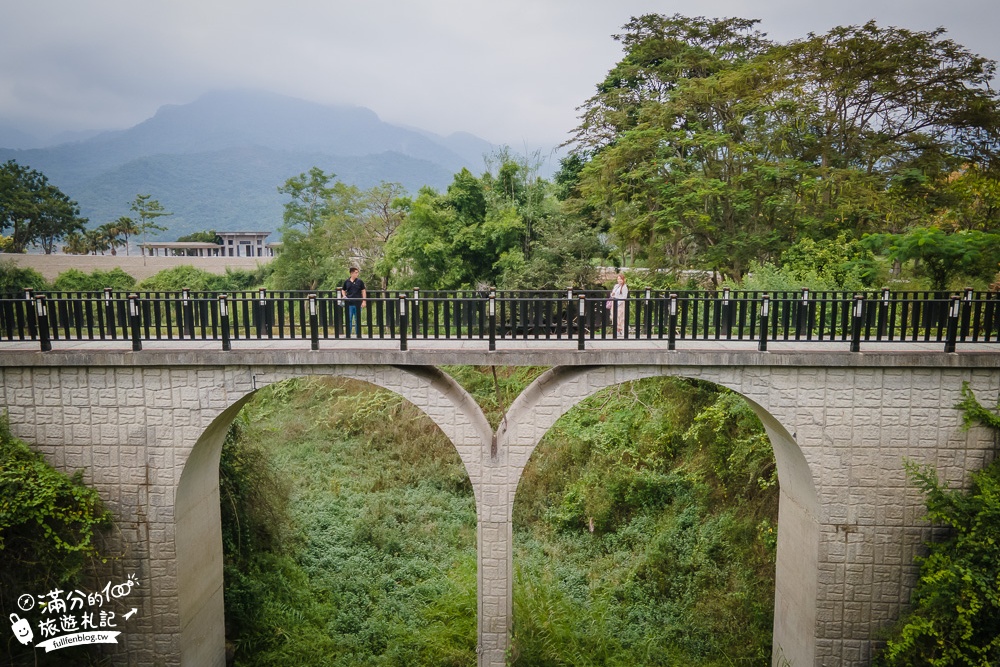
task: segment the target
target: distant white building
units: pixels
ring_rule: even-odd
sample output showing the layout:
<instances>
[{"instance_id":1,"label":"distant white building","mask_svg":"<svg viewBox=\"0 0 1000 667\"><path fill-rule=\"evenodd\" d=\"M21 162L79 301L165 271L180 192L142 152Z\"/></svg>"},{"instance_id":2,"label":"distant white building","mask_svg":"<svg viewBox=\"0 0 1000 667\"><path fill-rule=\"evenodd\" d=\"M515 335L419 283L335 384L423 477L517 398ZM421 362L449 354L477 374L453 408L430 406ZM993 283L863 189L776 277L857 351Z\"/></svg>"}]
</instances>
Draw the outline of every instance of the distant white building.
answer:
<instances>
[{"instance_id":1,"label":"distant white building","mask_svg":"<svg viewBox=\"0 0 1000 667\"><path fill-rule=\"evenodd\" d=\"M271 232L241 232L217 232L217 237L221 239L223 250L222 255L232 257L260 257L267 256L267 249L264 244L264 240L269 236Z\"/></svg>"},{"instance_id":2,"label":"distant white building","mask_svg":"<svg viewBox=\"0 0 1000 667\"><path fill-rule=\"evenodd\" d=\"M264 240L269 236L271 232L259 232L238 231L234 232L217 232L217 238L221 243L191 242L146 242L138 244L142 255L147 256L162 256L182 256L205 257L215 256L238 257L270 257L275 255L275 243L265 244Z\"/></svg>"}]
</instances>

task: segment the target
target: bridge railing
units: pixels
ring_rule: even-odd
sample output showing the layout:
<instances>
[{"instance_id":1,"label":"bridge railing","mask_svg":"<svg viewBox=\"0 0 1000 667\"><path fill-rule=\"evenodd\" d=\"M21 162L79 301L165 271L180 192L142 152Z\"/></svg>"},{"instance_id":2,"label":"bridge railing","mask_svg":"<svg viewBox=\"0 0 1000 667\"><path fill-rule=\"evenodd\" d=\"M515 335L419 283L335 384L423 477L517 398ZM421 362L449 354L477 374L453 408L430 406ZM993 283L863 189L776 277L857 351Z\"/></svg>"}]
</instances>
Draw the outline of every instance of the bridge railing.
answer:
<instances>
[{"instance_id":1,"label":"bridge railing","mask_svg":"<svg viewBox=\"0 0 1000 667\"><path fill-rule=\"evenodd\" d=\"M53 341L131 340L135 350L145 341L220 341L226 350L237 340L311 340L315 348L320 340L395 340L405 350L408 340L488 340L490 349L510 340L576 341L580 350L594 340L622 342L665 339L672 350L678 341L754 341L763 350L769 341L848 342L857 350L862 342L939 342L952 351L956 342L1000 343L1000 293L965 291L959 294L877 291L862 293L829 292L683 291L636 290L625 300L612 302L604 291L438 291L372 292L363 305L344 301L334 292L250 291L221 294L214 292L44 292L0 295L0 342L37 340L42 349L50 349Z\"/></svg>"}]
</instances>

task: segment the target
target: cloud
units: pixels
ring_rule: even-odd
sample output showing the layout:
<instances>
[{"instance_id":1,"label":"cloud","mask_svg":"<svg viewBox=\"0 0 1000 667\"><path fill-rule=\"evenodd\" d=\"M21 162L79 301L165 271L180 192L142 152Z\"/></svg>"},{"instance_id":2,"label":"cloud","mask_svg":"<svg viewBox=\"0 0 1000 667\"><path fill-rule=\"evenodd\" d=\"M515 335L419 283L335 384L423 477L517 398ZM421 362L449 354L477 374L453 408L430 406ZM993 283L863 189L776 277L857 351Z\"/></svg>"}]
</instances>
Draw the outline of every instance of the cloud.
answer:
<instances>
[{"instance_id":1,"label":"cloud","mask_svg":"<svg viewBox=\"0 0 1000 667\"><path fill-rule=\"evenodd\" d=\"M274 0L87 0L40 0L6 5L0 35L0 121L34 132L127 127L147 118L162 104L185 103L212 89L258 88L324 103L347 103L368 106L389 122L412 125L443 134L464 130L501 144L553 144L564 140L577 121L577 109L621 54L611 37L631 16L649 12L692 13L688 3L587 0L508 0L502 3L473 0L381 0L357 1ZM698 15L762 18L761 30L782 41L873 18L882 23L924 30L944 25L952 38L986 57L1000 57L992 32L1000 12L993 2L974 0L934 3L925 0L813 3L774 0L751 3L709 0L698 6Z\"/></svg>"}]
</instances>

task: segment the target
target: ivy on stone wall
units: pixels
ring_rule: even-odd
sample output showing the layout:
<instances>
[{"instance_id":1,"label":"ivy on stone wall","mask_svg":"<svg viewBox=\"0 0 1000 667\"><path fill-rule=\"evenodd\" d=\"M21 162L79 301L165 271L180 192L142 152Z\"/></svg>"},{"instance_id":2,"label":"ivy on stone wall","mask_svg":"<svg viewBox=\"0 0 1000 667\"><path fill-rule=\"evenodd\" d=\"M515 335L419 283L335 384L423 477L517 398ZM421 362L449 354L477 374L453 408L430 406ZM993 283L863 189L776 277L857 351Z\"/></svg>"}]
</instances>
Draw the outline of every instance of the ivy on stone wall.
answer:
<instances>
[{"instance_id":1,"label":"ivy on stone wall","mask_svg":"<svg viewBox=\"0 0 1000 667\"><path fill-rule=\"evenodd\" d=\"M91 558L101 558L96 542L100 531L111 524L111 514L103 505L96 491L84 485L81 470L70 477L56 470L22 441L11 435L7 415L0 417L0 564L0 607L6 613L17 610L12 606L18 595L27 592L34 593L77 582Z\"/></svg>"},{"instance_id":2,"label":"ivy on stone wall","mask_svg":"<svg viewBox=\"0 0 1000 667\"><path fill-rule=\"evenodd\" d=\"M974 475L969 491L953 491L943 486L932 468L907 463L908 475L927 496L928 519L949 529L948 538L928 545L929 554L919 559L921 572L912 600L913 608L873 664L879 667L958 666L990 667L1000 664L1000 462L999 458ZM966 428L977 424L1000 430L1000 416L980 404L966 383L963 387L964 400L960 403Z\"/></svg>"}]
</instances>

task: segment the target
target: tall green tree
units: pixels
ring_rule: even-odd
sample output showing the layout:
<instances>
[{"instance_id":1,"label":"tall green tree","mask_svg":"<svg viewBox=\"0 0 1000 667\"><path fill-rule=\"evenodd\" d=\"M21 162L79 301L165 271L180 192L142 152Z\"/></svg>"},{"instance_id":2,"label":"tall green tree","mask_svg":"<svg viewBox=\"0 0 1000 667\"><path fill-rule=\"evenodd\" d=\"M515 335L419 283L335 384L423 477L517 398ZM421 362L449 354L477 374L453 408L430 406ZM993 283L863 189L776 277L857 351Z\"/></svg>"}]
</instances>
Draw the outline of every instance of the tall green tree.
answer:
<instances>
[{"instance_id":1,"label":"tall green tree","mask_svg":"<svg viewBox=\"0 0 1000 667\"><path fill-rule=\"evenodd\" d=\"M321 168L313 167L306 173L290 178L277 189L279 193L288 195L290 199L284 206L284 226L288 228L301 227L308 233L321 224L331 213L331 199L335 192L331 183L336 177L334 173L326 174Z\"/></svg>"},{"instance_id":2,"label":"tall green tree","mask_svg":"<svg viewBox=\"0 0 1000 667\"><path fill-rule=\"evenodd\" d=\"M370 189L358 192L350 207L339 206L329 220L331 226L330 233L335 255L345 259L345 264L352 263L364 269L368 277L379 281L384 290L387 286L392 270L384 261L386 245L406 218L410 202L402 185L383 181Z\"/></svg>"},{"instance_id":3,"label":"tall green tree","mask_svg":"<svg viewBox=\"0 0 1000 667\"><path fill-rule=\"evenodd\" d=\"M831 238L846 229L853 232L900 231L954 207L959 190L946 187L951 174L966 164L986 174L1000 155L1000 104L988 85L995 65L943 37L943 31L917 32L869 25L841 28L784 44L772 44L753 28L756 22L742 19L713 20L649 15L633 19L618 38L626 54L587 102L574 138L574 151L590 159L581 172L580 191L606 218L613 237L629 256L662 266L700 266L738 279L752 260L776 259L784 248L802 237Z\"/></svg>"},{"instance_id":4,"label":"tall green tree","mask_svg":"<svg viewBox=\"0 0 1000 667\"><path fill-rule=\"evenodd\" d=\"M917 272L929 278L932 289L941 291L947 289L952 278L962 275L982 278L988 280L1000 270L1000 234L988 233L977 230L949 233L937 227L919 227L902 234L891 234L873 235L864 239L864 243L874 249L886 252L891 259L898 262L915 261Z\"/></svg>"},{"instance_id":5,"label":"tall green tree","mask_svg":"<svg viewBox=\"0 0 1000 667\"><path fill-rule=\"evenodd\" d=\"M31 245L39 246L46 254L51 254L61 239L71 232L82 230L86 220L80 217L78 205L48 181L44 174L11 160L0 166L0 231L11 230L9 251L22 254Z\"/></svg>"},{"instance_id":6,"label":"tall green tree","mask_svg":"<svg viewBox=\"0 0 1000 667\"><path fill-rule=\"evenodd\" d=\"M126 251L127 256L129 253L130 239L142 233L143 231L130 216L121 216L114 221L107 224L116 237L121 237Z\"/></svg>"},{"instance_id":7,"label":"tall green tree","mask_svg":"<svg viewBox=\"0 0 1000 667\"><path fill-rule=\"evenodd\" d=\"M365 207L365 195L357 187L337 181L335 174L328 174L314 166L310 171L288 179L278 190L291 198L285 205L281 252L272 264L273 270L268 283L276 289L318 289L323 286L333 288L340 278L346 277L348 265L359 260L354 253L353 241L356 237L344 230L356 230Z\"/></svg>"},{"instance_id":8,"label":"tall green tree","mask_svg":"<svg viewBox=\"0 0 1000 667\"><path fill-rule=\"evenodd\" d=\"M138 218L133 227L137 230L136 235L141 235L145 243L148 233L153 232L163 231L167 229L155 222L159 218L174 215L166 210L158 200L152 198L151 194L138 194L130 205L130 210L134 212ZM128 226L127 222L122 222L123 226Z\"/></svg>"},{"instance_id":9,"label":"tall green tree","mask_svg":"<svg viewBox=\"0 0 1000 667\"><path fill-rule=\"evenodd\" d=\"M428 188L423 188L413 202L407 219L386 246L386 261L397 268L397 285L404 287L413 285L433 289L468 289L499 285L506 266L518 266L523 259L522 247L526 230L525 223L514 207L494 208L490 206L484 181L464 169L457 174L444 196Z\"/></svg>"}]
</instances>

